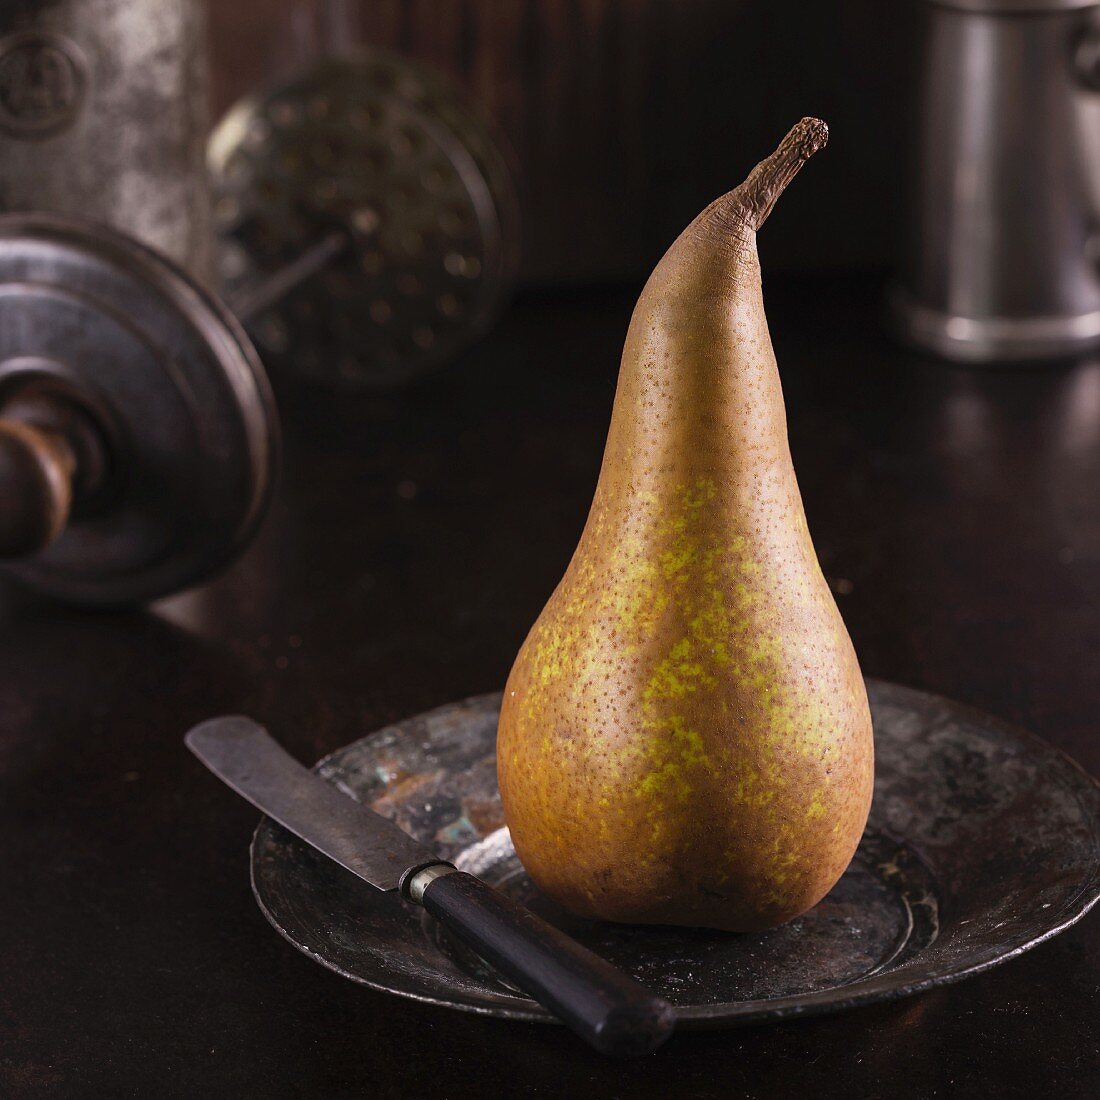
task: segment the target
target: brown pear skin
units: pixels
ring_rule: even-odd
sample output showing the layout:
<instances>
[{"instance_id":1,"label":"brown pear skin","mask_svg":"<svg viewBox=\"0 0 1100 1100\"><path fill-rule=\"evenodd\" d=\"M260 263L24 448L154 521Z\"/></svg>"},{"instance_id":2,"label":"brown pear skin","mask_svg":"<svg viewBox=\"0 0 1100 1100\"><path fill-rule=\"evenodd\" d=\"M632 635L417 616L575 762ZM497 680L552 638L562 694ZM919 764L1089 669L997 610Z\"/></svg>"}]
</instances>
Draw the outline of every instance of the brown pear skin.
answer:
<instances>
[{"instance_id":1,"label":"brown pear skin","mask_svg":"<svg viewBox=\"0 0 1100 1100\"><path fill-rule=\"evenodd\" d=\"M589 517L569 568L522 646L506 686L499 726L498 773L505 814L519 858L539 889L576 914L599 919L751 931L778 925L815 905L841 877L859 843L873 795L873 738L866 692L852 644L815 556L789 451L784 403L763 304L755 233L800 167L828 138L825 123L808 117L735 189L704 209L664 255L641 294L629 325L603 464Z\"/></svg>"}]
</instances>

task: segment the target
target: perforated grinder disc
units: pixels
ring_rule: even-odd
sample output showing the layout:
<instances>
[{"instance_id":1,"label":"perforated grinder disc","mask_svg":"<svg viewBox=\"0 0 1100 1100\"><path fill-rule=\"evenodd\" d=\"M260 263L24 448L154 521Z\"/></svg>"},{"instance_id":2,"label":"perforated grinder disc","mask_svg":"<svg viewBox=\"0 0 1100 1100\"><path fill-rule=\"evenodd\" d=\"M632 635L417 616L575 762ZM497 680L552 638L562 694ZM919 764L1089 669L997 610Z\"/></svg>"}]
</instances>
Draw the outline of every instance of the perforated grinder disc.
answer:
<instances>
[{"instance_id":1,"label":"perforated grinder disc","mask_svg":"<svg viewBox=\"0 0 1100 1100\"><path fill-rule=\"evenodd\" d=\"M220 275L229 302L294 259L336 225L348 229L353 241L339 258L248 325L269 364L320 380L380 387L394 386L441 364L491 324L514 278L518 260L518 209L508 165L483 124L442 76L394 56L373 51L330 60L232 109L212 134L208 158L214 187Z\"/></svg>"},{"instance_id":2,"label":"perforated grinder disc","mask_svg":"<svg viewBox=\"0 0 1100 1100\"><path fill-rule=\"evenodd\" d=\"M42 554L7 568L26 584L70 603L123 606L164 596L206 577L243 546L261 517L271 490L279 437L275 408L257 355L235 319L218 302L157 253L108 228L60 215L13 214L0 217L0 407L26 387L54 390L83 408L103 440L109 470L93 507L75 511L61 536Z\"/></svg>"}]
</instances>

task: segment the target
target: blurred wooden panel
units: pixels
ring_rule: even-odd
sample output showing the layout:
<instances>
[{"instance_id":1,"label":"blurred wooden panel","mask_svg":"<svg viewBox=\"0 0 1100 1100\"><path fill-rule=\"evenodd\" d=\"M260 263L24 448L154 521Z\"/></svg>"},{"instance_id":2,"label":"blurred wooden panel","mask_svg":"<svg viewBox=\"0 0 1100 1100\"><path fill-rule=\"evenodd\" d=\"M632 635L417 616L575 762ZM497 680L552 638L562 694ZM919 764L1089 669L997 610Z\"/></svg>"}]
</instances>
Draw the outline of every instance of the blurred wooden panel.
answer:
<instances>
[{"instance_id":1,"label":"blurred wooden panel","mask_svg":"<svg viewBox=\"0 0 1100 1100\"><path fill-rule=\"evenodd\" d=\"M789 0L325 0L241 0L211 5L216 109L221 110L260 81L325 49L344 48L353 39L412 57L448 72L497 127L514 154L524 206L526 282L636 278L648 269L683 225L707 202L736 183L802 114L820 114L832 127L832 145L787 197L768 229L763 259L771 267L829 268L884 264L892 255L905 140L900 121L914 20L911 3L899 5L884 23L876 0L819 0L814 6Z\"/></svg>"}]
</instances>

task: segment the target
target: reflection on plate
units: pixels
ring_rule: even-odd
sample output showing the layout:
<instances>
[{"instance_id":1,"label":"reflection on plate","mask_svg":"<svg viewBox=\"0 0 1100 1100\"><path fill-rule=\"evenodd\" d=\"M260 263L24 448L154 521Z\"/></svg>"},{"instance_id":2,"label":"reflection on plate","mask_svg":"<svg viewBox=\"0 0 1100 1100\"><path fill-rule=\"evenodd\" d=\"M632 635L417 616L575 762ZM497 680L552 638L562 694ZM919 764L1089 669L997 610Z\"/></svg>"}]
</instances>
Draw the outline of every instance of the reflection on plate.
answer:
<instances>
[{"instance_id":1,"label":"reflection on plate","mask_svg":"<svg viewBox=\"0 0 1100 1100\"><path fill-rule=\"evenodd\" d=\"M868 680L876 739L876 789L870 822L853 864L833 891L810 912L775 930L745 936L706 930L613 925L574 918L540 895L521 868L503 824L493 755L500 695L481 696L415 717L348 745L317 765L320 773L348 794L386 815L460 866L512 895L673 1002L680 1026L716 1026L829 1011L912 993L986 969L1054 935L1082 917L1100 896L1100 786L1059 752L1032 736L958 704L891 684ZM377 989L474 1012L538 1021L553 1018L445 932L420 909L369 887L267 819L257 828L252 851L253 887L263 912L289 941L330 969Z\"/></svg>"}]
</instances>

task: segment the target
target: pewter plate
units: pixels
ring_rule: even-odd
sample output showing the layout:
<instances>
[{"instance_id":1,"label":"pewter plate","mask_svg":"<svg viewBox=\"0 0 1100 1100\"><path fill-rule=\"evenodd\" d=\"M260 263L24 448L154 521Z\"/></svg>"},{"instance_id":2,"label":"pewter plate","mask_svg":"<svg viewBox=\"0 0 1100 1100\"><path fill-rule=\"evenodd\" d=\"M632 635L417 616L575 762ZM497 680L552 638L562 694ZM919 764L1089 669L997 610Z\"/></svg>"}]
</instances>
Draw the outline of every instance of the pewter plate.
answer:
<instances>
[{"instance_id":1,"label":"pewter plate","mask_svg":"<svg viewBox=\"0 0 1100 1100\"><path fill-rule=\"evenodd\" d=\"M870 821L858 853L839 885L812 911L769 933L740 935L704 930L624 926L586 921L570 916L539 895L519 865L503 822L495 771L495 737L500 694L481 696L428 712L359 740L318 763L319 773L350 796L368 804L460 866L514 896L669 999L682 1027L722 1026L831 1011L914 993L982 971L1039 944L1079 920L1100 897L1100 786L1073 762L1037 738L956 703L884 682L868 681L876 741L876 786ZM545 1021L553 1018L445 933L420 909L369 887L266 818L256 830L252 848L253 891L268 920L295 946L330 969L379 990L486 1015Z\"/></svg>"}]
</instances>

